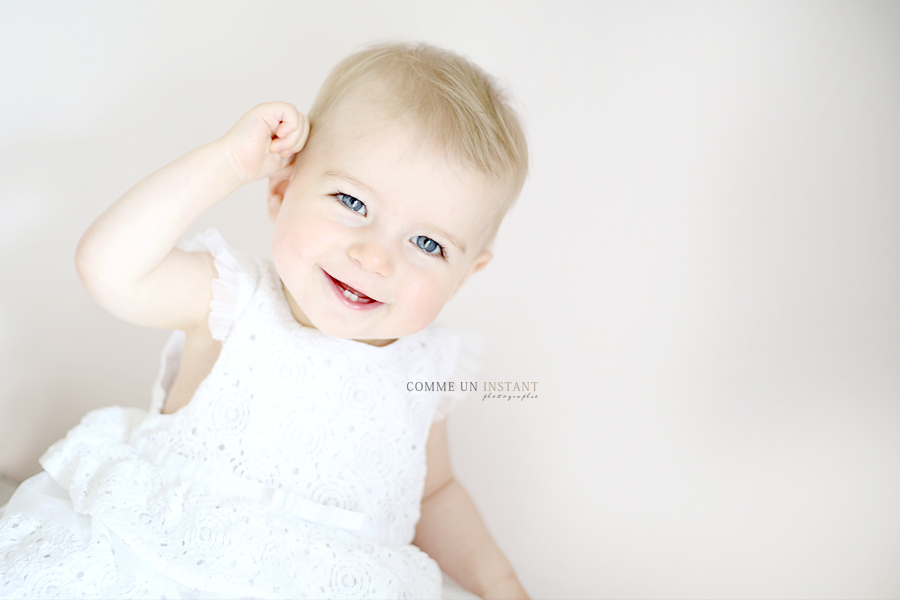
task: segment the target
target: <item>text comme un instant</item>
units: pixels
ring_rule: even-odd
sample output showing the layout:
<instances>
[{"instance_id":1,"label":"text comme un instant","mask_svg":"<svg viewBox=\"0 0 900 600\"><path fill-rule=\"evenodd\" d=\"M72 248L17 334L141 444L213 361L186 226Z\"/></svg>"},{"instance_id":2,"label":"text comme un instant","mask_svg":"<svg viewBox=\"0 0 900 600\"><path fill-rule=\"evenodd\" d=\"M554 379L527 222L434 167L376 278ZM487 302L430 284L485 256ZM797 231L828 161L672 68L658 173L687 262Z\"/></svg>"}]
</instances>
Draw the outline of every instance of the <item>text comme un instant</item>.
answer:
<instances>
[{"instance_id":1,"label":"text comme un instant","mask_svg":"<svg viewBox=\"0 0 900 600\"><path fill-rule=\"evenodd\" d=\"M483 391L490 392L494 391L503 392L536 392L538 382L481 382ZM443 382L407 382L407 391L427 391L450 392L456 391L456 382L452 381L447 381ZM461 381L459 384L459 391L478 391L478 382L474 381Z\"/></svg>"}]
</instances>

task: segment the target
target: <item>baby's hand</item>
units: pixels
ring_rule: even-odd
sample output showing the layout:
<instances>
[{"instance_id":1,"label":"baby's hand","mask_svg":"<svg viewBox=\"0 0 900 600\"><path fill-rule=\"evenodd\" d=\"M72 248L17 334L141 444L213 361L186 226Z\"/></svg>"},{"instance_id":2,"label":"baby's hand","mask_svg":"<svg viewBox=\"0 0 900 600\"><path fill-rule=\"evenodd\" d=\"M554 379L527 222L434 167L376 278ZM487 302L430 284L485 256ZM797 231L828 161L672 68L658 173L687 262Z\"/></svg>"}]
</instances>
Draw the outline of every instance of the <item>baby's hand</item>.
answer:
<instances>
[{"instance_id":1,"label":"baby's hand","mask_svg":"<svg viewBox=\"0 0 900 600\"><path fill-rule=\"evenodd\" d=\"M289 164L293 156L303 148L310 130L309 121L292 104L281 102L272 102L258 105L241 117L238 121L220 141L224 146L238 182L248 183L268 177L278 172Z\"/></svg>"}]
</instances>

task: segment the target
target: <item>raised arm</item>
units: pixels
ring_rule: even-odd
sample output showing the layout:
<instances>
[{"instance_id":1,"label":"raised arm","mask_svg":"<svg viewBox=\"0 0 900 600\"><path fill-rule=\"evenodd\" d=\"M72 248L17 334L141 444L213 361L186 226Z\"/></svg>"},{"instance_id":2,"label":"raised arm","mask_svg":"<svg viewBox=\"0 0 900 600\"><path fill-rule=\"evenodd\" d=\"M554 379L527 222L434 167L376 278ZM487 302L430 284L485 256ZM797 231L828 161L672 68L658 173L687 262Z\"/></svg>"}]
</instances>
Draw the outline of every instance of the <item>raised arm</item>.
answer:
<instances>
[{"instance_id":1,"label":"raised arm","mask_svg":"<svg viewBox=\"0 0 900 600\"><path fill-rule=\"evenodd\" d=\"M173 329L190 329L207 319L211 294L210 281L216 273L209 253L187 253L173 247L178 239L197 218L242 185L267 177L284 168L304 145L309 131L308 121L291 104L274 102L257 106L242 117L226 135L189 153L150 175L130 189L94 221L83 235L76 250L76 268L85 288L102 307L119 318L143 326Z\"/></svg>"},{"instance_id":2,"label":"raised arm","mask_svg":"<svg viewBox=\"0 0 900 600\"><path fill-rule=\"evenodd\" d=\"M469 494L453 476L448 451L445 419L432 425L427 446L427 476L420 518L413 543L437 561L441 568L464 588L484 599L527 599L528 597L517 578L512 567L489 533Z\"/></svg>"}]
</instances>

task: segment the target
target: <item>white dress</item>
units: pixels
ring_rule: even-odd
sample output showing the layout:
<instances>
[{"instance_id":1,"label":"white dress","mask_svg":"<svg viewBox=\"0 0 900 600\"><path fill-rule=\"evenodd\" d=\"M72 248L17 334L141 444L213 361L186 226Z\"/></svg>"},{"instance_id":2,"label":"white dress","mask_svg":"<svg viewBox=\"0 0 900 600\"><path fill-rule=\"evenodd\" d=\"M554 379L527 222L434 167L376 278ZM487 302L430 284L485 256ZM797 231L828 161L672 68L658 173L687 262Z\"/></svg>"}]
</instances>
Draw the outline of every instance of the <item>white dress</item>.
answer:
<instances>
[{"instance_id":1,"label":"white dress","mask_svg":"<svg viewBox=\"0 0 900 600\"><path fill-rule=\"evenodd\" d=\"M175 332L166 347L150 411L114 406L93 411L40 458L44 472L23 483L0 513L0 597L140 597L439 598L442 576L437 563L412 544L424 487L427 436L433 421L442 418L460 395L408 391L408 382L460 381L472 364L461 337L435 325L383 348L334 338L298 324L292 316L272 262L235 255L214 230L193 241L188 250L210 250L220 277L213 282L210 323L213 336L224 341L220 357L187 406L172 414L160 414L166 391L177 373L184 333Z\"/></svg>"}]
</instances>

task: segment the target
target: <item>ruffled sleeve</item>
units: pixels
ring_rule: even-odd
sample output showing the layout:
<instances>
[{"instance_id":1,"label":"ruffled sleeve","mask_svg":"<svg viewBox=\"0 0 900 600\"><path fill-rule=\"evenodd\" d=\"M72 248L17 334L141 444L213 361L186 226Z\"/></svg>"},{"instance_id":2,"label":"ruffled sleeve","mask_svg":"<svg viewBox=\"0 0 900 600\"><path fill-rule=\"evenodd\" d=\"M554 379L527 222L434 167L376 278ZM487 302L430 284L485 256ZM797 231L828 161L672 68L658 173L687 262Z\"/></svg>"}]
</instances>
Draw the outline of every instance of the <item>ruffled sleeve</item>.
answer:
<instances>
[{"instance_id":1,"label":"ruffled sleeve","mask_svg":"<svg viewBox=\"0 0 900 600\"><path fill-rule=\"evenodd\" d=\"M213 339L225 341L232 330L235 320L250 302L259 280L259 269L252 260L234 252L228 245L217 230L210 229L177 246L188 252L211 252L218 277L212 280L212 298L210 302L209 326ZM184 331L173 331L162 351L160 370L152 389L150 411L156 413L161 411L168 391L173 383L179 369L185 338Z\"/></svg>"},{"instance_id":2,"label":"ruffled sleeve","mask_svg":"<svg viewBox=\"0 0 900 600\"><path fill-rule=\"evenodd\" d=\"M249 303L256 285L257 271L250 260L239 260L235 252L230 248L217 230L209 229L179 247L188 252L200 252L207 251L212 254L218 278L212 280L212 298L210 305L209 327L214 339L224 341L231 332L235 319Z\"/></svg>"},{"instance_id":3,"label":"ruffled sleeve","mask_svg":"<svg viewBox=\"0 0 900 600\"><path fill-rule=\"evenodd\" d=\"M443 394L437 404L434 412L433 421L441 421L463 399L474 391L471 383L476 381L476 377L480 369L480 360L483 348L484 336L473 332L465 331L453 333L445 332L446 342L442 344L444 351L439 369L443 381L452 381L454 385L454 391ZM466 391L461 390L462 386L466 386Z\"/></svg>"}]
</instances>

